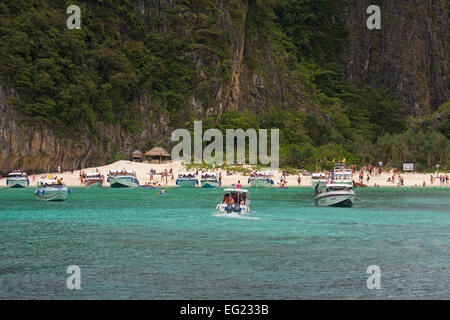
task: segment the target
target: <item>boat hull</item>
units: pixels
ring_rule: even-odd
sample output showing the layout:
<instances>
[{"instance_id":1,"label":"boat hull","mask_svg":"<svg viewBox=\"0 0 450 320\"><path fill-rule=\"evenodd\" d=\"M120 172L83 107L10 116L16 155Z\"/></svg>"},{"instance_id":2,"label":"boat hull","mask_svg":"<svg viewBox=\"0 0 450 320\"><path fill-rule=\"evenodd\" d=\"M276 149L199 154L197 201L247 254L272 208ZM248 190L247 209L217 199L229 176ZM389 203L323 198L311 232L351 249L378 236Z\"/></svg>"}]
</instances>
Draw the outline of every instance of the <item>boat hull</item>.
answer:
<instances>
[{"instance_id":1,"label":"boat hull","mask_svg":"<svg viewBox=\"0 0 450 320\"><path fill-rule=\"evenodd\" d=\"M273 187L273 184L271 182L271 180L255 179L250 179L249 183L252 188L269 188Z\"/></svg>"},{"instance_id":2,"label":"boat hull","mask_svg":"<svg viewBox=\"0 0 450 320\"><path fill-rule=\"evenodd\" d=\"M10 188L24 188L28 187L28 181L26 180L12 180L8 179L7 182L7 186Z\"/></svg>"},{"instance_id":3,"label":"boat hull","mask_svg":"<svg viewBox=\"0 0 450 320\"><path fill-rule=\"evenodd\" d=\"M91 181L87 180L89 181L85 181L85 183L84 183L86 187L101 187L103 186L103 182L101 181Z\"/></svg>"},{"instance_id":4,"label":"boat hull","mask_svg":"<svg viewBox=\"0 0 450 320\"><path fill-rule=\"evenodd\" d=\"M195 188L197 183L197 180L190 180L192 179L186 180L182 180L178 179L176 183L181 188Z\"/></svg>"},{"instance_id":5,"label":"boat hull","mask_svg":"<svg viewBox=\"0 0 450 320\"><path fill-rule=\"evenodd\" d=\"M334 207L352 207L355 199L356 198L354 193L352 192L334 192L328 193L328 192L324 194L321 194L315 197L314 200L316 206L325 207L329 206Z\"/></svg>"},{"instance_id":6,"label":"boat hull","mask_svg":"<svg viewBox=\"0 0 450 320\"><path fill-rule=\"evenodd\" d=\"M216 208L219 212L224 213L230 214L233 213L242 214L240 215L246 214L250 212L250 207L247 205L243 205L235 206L224 204L218 204Z\"/></svg>"},{"instance_id":7,"label":"boat hull","mask_svg":"<svg viewBox=\"0 0 450 320\"><path fill-rule=\"evenodd\" d=\"M110 180L109 180L111 188L130 188L137 187L139 186L139 182L136 178L132 177L118 177L116 178L110 178Z\"/></svg>"},{"instance_id":8,"label":"boat hull","mask_svg":"<svg viewBox=\"0 0 450 320\"><path fill-rule=\"evenodd\" d=\"M216 180L201 180L202 188L215 188L219 187L219 182Z\"/></svg>"},{"instance_id":9,"label":"boat hull","mask_svg":"<svg viewBox=\"0 0 450 320\"><path fill-rule=\"evenodd\" d=\"M36 200L47 201L64 201L67 199L68 195L68 190L65 186L63 187L58 187L40 188L35 191L35 196Z\"/></svg>"}]
</instances>

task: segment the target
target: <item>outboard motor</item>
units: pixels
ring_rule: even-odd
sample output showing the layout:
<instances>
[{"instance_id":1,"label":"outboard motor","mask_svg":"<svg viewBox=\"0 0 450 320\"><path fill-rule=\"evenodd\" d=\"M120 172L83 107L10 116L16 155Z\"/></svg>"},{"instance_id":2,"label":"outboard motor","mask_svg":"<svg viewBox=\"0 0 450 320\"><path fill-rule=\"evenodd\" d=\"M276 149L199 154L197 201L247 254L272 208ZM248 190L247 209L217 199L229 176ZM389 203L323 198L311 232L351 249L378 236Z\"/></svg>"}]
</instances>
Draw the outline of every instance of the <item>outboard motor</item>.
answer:
<instances>
[{"instance_id":1,"label":"outboard motor","mask_svg":"<svg viewBox=\"0 0 450 320\"><path fill-rule=\"evenodd\" d=\"M226 208L226 212L229 213L231 213L233 210L233 208L231 204L228 204Z\"/></svg>"},{"instance_id":2,"label":"outboard motor","mask_svg":"<svg viewBox=\"0 0 450 320\"><path fill-rule=\"evenodd\" d=\"M234 212L240 212L241 210L241 208L239 204L236 204L233 209Z\"/></svg>"}]
</instances>

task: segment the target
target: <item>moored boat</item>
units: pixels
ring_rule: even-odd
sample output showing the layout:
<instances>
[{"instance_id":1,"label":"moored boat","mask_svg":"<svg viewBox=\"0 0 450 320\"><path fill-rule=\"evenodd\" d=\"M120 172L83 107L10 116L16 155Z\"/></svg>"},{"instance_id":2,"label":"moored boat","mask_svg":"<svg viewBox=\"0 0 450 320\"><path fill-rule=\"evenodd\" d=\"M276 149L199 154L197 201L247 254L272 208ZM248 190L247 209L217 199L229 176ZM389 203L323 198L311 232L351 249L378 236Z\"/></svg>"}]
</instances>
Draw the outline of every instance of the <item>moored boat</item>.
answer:
<instances>
[{"instance_id":1,"label":"moored boat","mask_svg":"<svg viewBox=\"0 0 450 320\"><path fill-rule=\"evenodd\" d=\"M70 191L62 181L62 179L48 178L49 179L38 180L36 188L34 195L37 200L52 201L65 201L70 193Z\"/></svg>"},{"instance_id":2,"label":"moored boat","mask_svg":"<svg viewBox=\"0 0 450 320\"><path fill-rule=\"evenodd\" d=\"M83 180L84 185L88 187L102 187L104 182L104 176L99 172L88 172L86 173L85 174Z\"/></svg>"},{"instance_id":3,"label":"moored boat","mask_svg":"<svg viewBox=\"0 0 450 320\"><path fill-rule=\"evenodd\" d=\"M315 190L315 194L314 201L316 206L327 207L325 206L344 207L349 207L353 206L354 201L356 197L352 186L347 184L317 184Z\"/></svg>"},{"instance_id":4,"label":"moored boat","mask_svg":"<svg viewBox=\"0 0 450 320\"><path fill-rule=\"evenodd\" d=\"M109 182L111 188L128 188L139 187L139 182L136 176L136 172L130 172L126 170L121 170L123 171L110 171L108 175L107 182Z\"/></svg>"},{"instance_id":5,"label":"moored boat","mask_svg":"<svg viewBox=\"0 0 450 320\"><path fill-rule=\"evenodd\" d=\"M252 172L250 178L249 177L248 182L252 188L267 188L272 187L274 186L274 182L272 179L272 174L268 172L264 172L254 171L256 172Z\"/></svg>"},{"instance_id":6,"label":"moored boat","mask_svg":"<svg viewBox=\"0 0 450 320\"><path fill-rule=\"evenodd\" d=\"M245 214L250 211L250 199L248 190L242 189L225 189L224 192L221 203L219 203L216 207L217 210L223 213L232 213Z\"/></svg>"},{"instance_id":7,"label":"moored boat","mask_svg":"<svg viewBox=\"0 0 450 320\"><path fill-rule=\"evenodd\" d=\"M219 181L218 181L216 173L210 173L206 172L201 174L201 182L202 188L215 188L219 186Z\"/></svg>"},{"instance_id":8,"label":"moored boat","mask_svg":"<svg viewBox=\"0 0 450 320\"><path fill-rule=\"evenodd\" d=\"M24 188L29 186L29 180L26 173L16 170L16 171L9 173L8 177L6 180L6 185L10 188Z\"/></svg>"},{"instance_id":9,"label":"moored boat","mask_svg":"<svg viewBox=\"0 0 450 320\"><path fill-rule=\"evenodd\" d=\"M182 188L192 188L196 187L199 183L198 179L195 178L195 174L191 172L182 172L178 174L178 178L176 181L176 185L177 185Z\"/></svg>"}]
</instances>

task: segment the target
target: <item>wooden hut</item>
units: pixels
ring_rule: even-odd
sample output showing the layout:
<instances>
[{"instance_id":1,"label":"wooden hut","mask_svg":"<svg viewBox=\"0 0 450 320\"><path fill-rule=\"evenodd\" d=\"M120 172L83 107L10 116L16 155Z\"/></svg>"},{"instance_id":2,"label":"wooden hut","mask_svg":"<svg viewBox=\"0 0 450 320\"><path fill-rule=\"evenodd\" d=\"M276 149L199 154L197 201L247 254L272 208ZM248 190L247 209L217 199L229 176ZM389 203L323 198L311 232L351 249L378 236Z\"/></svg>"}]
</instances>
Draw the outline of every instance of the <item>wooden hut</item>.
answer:
<instances>
[{"instance_id":1,"label":"wooden hut","mask_svg":"<svg viewBox=\"0 0 450 320\"><path fill-rule=\"evenodd\" d=\"M164 149L160 147L155 147L150 150L146 152L145 156L146 156L148 162L152 163L159 164L170 161L171 157L171 155Z\"/></svg>"},{"instance_id":2,"label":"wooden hut","mask_svg":"<svg viewBox=\"0 0 450 320\"><path fill-rule=\"evenodd\" d=\"M141 151L137 150L136 150L132 152L132 161L137 162L142 162L143 154Z\"/></svg>"}]
</instances>

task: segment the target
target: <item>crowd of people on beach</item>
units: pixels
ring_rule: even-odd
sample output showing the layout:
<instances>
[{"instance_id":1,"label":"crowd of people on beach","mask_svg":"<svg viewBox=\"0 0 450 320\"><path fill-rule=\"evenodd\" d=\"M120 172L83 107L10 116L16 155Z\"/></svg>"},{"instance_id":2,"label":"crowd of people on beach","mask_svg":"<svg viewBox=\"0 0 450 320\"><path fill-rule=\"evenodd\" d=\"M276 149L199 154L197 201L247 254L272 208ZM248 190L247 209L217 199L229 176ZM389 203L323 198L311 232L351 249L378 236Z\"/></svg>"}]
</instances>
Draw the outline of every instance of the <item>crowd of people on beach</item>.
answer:
<instances>
[{"instance_id":1,"label":"crowd of people on beach","mask_svg":"<svg viewBox=\"0 0 450 320\"><path fill-rule=\"evenodd\" d=\"M447 174L438 174L434 175L431 175L430 178L430 184L433 185L434 185L435 181L439 180L439 183L441 186L446 185L448 186L450 182L449 181L449 175Z\"/></svg>"}]
</instances>

